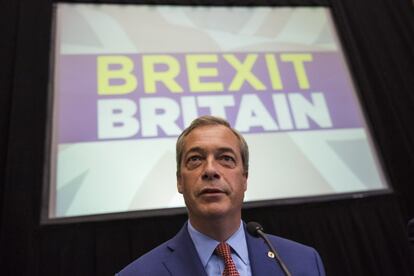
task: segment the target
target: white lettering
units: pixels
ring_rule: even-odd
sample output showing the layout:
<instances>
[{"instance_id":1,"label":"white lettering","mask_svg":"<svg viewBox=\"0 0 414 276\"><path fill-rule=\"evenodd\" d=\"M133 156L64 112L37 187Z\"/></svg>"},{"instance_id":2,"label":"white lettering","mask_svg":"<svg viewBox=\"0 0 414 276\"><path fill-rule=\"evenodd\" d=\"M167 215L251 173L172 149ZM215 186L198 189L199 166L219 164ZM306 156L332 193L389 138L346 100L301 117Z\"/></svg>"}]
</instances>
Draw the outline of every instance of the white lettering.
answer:
<instances>
[{"instance_id":1,"label":"white lettering","mask_svg":"<svg viewBox=\"0 0 414 276\"><path fill-rule=\"evenodd\" d=\"M262 127L266 131L271 131L278 130L278 126L270 114L257 95L252 94L250 95L243 95L241 101L235 125L235 128L241 131L249 131L253 127Z\"/></svg>"},{"instance_id":2,"label":"white lettering","mask_svg":"<svg viewBox=\"0 0 414 276\"><path fill-rule=\"evenodd\" d=\"M101 99L97 101L98 139L104 139L127 138L135 135L139 130L139 122L134 116L137 110L136 104L132 100L126 99Z\"/></svg>"},{"instance_id":3,"label":"white lettering","mask_svg":"<svg viewBox=\"0 0 414 276\"><path fill-rule=\"evenodd\" d=\"M312 93L311 98L312 102L308 101L302 94L298 93L293 93L288 95L289 100L295 123L297 129L303 129L310 128L309 118L313 120L320 127L325 128L332 127L332 124L328 108L325 101L324 95L321 93Z\"/></svg>"},{"instance_id":4,"label":"white lettering","mask_svg":"<svg viewBox=\"0 0 414 276\"><path fill-rule=\"evenodd\" d=\"M194 118L198 117L198 112L196 104L196 100L194 96L183 96L185 97L181 97L181 105L184 128L188 127L191 123Z\"/></svg>"},{"instance_id":5,"label":"white lettering","mask_svg":"<svg viewBox=\"0 0 414 276\"><path fill-rule=\"evenodd\" d=\"M142 126L142 137L153 137L158 136L158 127L163 130L166 135L174 136L180 134L181 130L176 123L176 121L180 115L180 110L178 104L173 99L165 98L158 97L156 98L142 98L140 101L141 118Z\"/></svg>"},{"instance_id":6,"label":"white lettering","mask_svg":"<svg viewBox=\"0 0 414 276\"><path fill-rule=\"evenodd\" d=\"M285 94L274 94L272 95L273 103L278 123L279 126L281 130L286 130L293 129L293 125L291 116L287 100Z\"/></svg>"},{"instance_id":7,"label":"white lettering","mask_svg":"<svg viewBox=\"0 0 414 276\"><path fill-rule=\"evenodd\" d=\"M218 116L224 118L226 118L226 107L229 107L234 106L234 96L228 95L224 96L201 96L197 97L198 106L201 107L208 107L210 110L210 114L214 116Z\"/></svg>"}]
</instances>

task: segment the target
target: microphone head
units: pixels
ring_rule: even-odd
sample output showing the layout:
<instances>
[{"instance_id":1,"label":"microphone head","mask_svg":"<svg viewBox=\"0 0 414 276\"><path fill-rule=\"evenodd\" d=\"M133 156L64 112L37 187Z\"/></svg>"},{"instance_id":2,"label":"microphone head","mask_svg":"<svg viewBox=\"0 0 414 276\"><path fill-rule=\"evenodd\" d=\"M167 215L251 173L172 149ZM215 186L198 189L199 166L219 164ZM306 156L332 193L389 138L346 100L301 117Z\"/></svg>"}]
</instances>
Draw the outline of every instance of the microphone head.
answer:
<instances>
[{"instance_id":1,"label":"microphone head","mask_svg":"<svg viewBox=\"0 0 414 276\"><path fill-rule=\"evenodd\" d=\"M259 236L258 230L263 231L263 227L258 223L252 221L247 223L247 229L250 234L256 237L260 237Z\"/></svg>"}]
</instances>

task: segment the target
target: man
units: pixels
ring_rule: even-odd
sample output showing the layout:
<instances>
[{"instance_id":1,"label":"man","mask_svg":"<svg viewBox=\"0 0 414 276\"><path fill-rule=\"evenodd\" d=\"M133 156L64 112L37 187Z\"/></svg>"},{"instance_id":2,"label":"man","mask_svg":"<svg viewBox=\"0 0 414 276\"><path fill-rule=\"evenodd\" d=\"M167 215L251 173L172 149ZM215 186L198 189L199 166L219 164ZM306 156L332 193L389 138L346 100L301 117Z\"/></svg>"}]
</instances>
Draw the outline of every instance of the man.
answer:
<instances>
[{"instance_id":1,"label":"man","mask_svg":"<svg viewBox=\"0 0 414 276\"><path fill-rule=\"evenodd\" d=\"M183 196L187 207L189 220L175 237L154 249L133 262L121 271L118 275L152 275L156 276L169 275L180 276L219 275L253 275L257 276L278 275L283 276L283 272L266 245L261 239L254 237L248 233L241 219L241 211L244 195L247 188L248 168L249 157L247 144L243 137L224 120L211 116L203 116L193 121L191 125L179 136L176 146L177 170L177 189ZM270 240L292 275L325 275L321 260L317 252L312 248L278 237L269 235Z\"/></svg>"}]
</instances>

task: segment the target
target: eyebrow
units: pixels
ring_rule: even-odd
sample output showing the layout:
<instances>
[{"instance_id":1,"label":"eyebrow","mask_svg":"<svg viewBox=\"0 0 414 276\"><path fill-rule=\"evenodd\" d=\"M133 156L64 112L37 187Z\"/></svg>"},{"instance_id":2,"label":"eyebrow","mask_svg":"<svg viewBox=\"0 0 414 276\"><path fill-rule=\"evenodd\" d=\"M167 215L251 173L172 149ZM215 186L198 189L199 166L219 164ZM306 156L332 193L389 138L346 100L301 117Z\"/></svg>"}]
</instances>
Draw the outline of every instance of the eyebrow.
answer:
<instances>
[{"instance_id":1,"label":"eyebrow","mask_svg":"<svg viewBox=\"0 0 414 276\"><path fill-rule=\"evenodd\" d=\"M204 151L201 147L192 147L194 148L190 148L186 153L185 151L184 158L184 159L191 153L195 152L198 153L205 153L205 149Z\"/></svg>"},{"instance_id":2,"label":"eyebrow","mask_svg":"<svg viewBox=\"0 0 414 276\"><path fill-rule=\"evenodd\" d=\"M219 148L217 151L219 154L229 152L235 155L236 156L237 156L235 151L231 148L227 147L221 147L223 148Z\"/></svg>"},{"instance_id":3,"label":"eyebrow","mask_svg":"<svg viewBox=\"0 0 414 276\"><path fill-rule=\"evenodd\" d=\"M236 156L238 155L236 153L232 148L228 147L221 147L216 150L215 149L215 154L220 154L224 153L229 152ZM190 154L195 152L198 153L203 154L206 152L203 148L199 147L192 147L194 148L190 148L186 153L185 152L184 159Z\"/></svg>"}]
</instances>

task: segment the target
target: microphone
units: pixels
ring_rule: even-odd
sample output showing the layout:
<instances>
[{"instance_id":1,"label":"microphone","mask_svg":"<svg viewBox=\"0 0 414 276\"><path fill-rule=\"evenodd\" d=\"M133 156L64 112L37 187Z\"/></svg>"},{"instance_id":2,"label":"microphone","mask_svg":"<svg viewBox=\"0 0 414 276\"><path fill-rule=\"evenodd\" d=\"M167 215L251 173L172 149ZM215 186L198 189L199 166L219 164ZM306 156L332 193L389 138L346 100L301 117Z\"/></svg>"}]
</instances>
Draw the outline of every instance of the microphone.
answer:
<instances>
[{"instance_id":1,"label":"microphone","mask_svg":"<svg viewBox=\"0 0 414 276\"><path fill-rule=\"evenodd\" d=\"M247 225L247 229L250 234L255 237L259 237L263 239L268 246L270 250L274 255L274 257L276 261L286 276L291 276L291 275L288 269L279 256L277 252L267 237L263 230L263 228L259 223L255 222L248 222Z\"/></svg>"}]
</instances>

